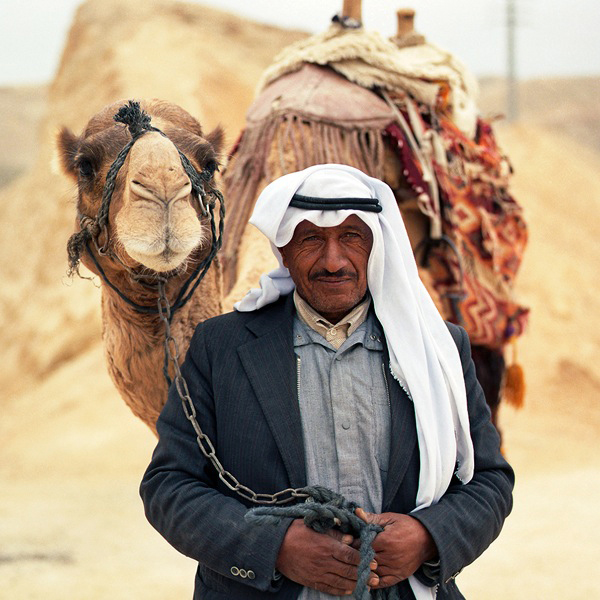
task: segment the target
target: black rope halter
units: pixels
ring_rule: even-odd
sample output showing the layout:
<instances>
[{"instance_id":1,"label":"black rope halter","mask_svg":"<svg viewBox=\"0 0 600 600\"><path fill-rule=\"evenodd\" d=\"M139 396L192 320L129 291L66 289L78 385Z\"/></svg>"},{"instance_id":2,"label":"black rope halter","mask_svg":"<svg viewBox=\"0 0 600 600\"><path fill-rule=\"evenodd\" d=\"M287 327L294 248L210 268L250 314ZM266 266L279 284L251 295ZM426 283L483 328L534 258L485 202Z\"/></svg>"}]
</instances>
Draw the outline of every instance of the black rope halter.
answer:
<instances>
[{"instance_id":1,"label":"black rope halter","mask_svg":"<svg viewBox=\"0 0 600 600\"><path fill-rule=\"evenodd\" d=\"M127 104L121 107L113 117L115 121L127 125L132 138L122 149L108 170L102 196L101 206L95 219L85 216L80 219L86 249L103 281L124 301L138 312L149 314L159 314L158 307L140 305L129 298L113 283L109 279L90 246L90 241L94 241L95 247L100 256L107 255L109 242L108 227L109 211L118 173L132 147L139 138L149 132L155 132L167 138L166 134L151 124L151 117L143 110L138 102L130 100ZM176 147L183 167L191 182L192 194L196 196L202 216L210 218L211 238L211 248L208 254L195 268L180 290L176 299L171 307L170 320L176 311L187 303L204 277L222 244L225 210L223 197L219 190L209 185L213 173L209 170L198 172L185 155ZM214 212L217 198L219 202L219 219L218 232ZM100 245L98 240L103 231L105 235L104 244ZM208 194L204 187L208 186Z\"/></svg>"}]
</instances>

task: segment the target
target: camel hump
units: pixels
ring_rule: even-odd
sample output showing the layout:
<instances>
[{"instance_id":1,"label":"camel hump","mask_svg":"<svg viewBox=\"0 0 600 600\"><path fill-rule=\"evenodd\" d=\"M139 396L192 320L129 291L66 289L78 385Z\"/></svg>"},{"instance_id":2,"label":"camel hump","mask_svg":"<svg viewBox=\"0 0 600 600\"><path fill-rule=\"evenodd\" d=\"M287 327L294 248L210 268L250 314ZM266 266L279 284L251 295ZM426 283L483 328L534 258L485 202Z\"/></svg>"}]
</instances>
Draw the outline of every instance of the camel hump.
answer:
<instances>
[{"instance_id":1,"label":"camel hump","mask_svg":"<svg viewBox=\"0 0 600 600\"><path fill-rule=\"evenodd\" d=\"M342 127L352 127L359 123L363 127L385 128L395 118L389 107L382 99L370 90L350 81L330 68L306 63L298 70L284 75L273 82L262 92L249 109L247 116L249 126L267 118L282 114L297 114L313 121L330 122Z\"/></svg>"}]
</instances>

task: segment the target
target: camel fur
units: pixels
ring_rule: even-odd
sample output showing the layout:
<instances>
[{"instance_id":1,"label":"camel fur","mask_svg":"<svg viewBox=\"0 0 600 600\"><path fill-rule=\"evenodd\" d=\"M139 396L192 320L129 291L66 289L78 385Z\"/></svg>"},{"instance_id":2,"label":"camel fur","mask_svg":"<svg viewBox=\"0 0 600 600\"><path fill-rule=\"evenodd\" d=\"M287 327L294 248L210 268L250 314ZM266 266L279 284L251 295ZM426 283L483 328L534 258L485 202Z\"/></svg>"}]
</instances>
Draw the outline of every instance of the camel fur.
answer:
<instances>
[{"instance_id":1,"label":"camel fur","mask_svg":"<svg viewBox=\"0 0 600 600\"><path fill-rule=\"evenodd\" d=\"M211 232L207 218L202 216L188 176L184 170L177 148L186 156L199 173L217 169L223 134L219 128L205 136L198 121L178 106L157 100L140 101L141 108L152 118L152 125L166 134L146 133L135 142L117 176L110 209L106 237L88 246L109 281L135 304L156 308L158 295L154 281L158 275L167 277L166 293L171 305L194 269L207 255L211 247ZM134 414L156 432L156 421L167 396L167 384L163 372L165 330L159 315L139 312L103 281L102 290L102 332L109 374L121 395ZM65 128L58 135L57 142L63 171L76 182L78 188L76 231L97 215L108 170L119 152L132 139L126 127L112 119L124 102L117 102L107 107L91 118L81 135L77 136ZM216 258L189 301L175 313L170 327L182 362L196 324L222 312L222 287L220 266ZM97 276L101 273L87 251L80 256L70 257L72 270L77 270L78 259ZM101 244L108 249L107 255L98 251Z\"/></svg>"}]
</instances>

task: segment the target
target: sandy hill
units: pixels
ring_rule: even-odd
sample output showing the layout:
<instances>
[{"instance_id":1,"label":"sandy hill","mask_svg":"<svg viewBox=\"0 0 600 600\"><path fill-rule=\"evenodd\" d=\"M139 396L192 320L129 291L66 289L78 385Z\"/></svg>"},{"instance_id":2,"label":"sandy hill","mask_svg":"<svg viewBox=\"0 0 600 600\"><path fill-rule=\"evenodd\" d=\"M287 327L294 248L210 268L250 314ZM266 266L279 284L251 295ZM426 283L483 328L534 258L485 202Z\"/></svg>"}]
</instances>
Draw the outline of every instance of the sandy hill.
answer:
<instances>
[{"instance_id":1,"label":"sandy hill","mask_svg":"<svg viewBox=\"0 0 600 600\"><path fill-rule=\"evenodd\" d=\"M222 121L231 141L236 137L259 75L277 50L303 34L259 25L204 7L165 0L143 1L89 0L77 12L57 75L50 88L37 142L38 153L30 171L0 191L0 304L3 386L0 457L0 581L7 598L157 599L190 597L194 565L164 543L145 521L136 488L155 441L147 429L129 413L106 376L100 342L99 291L90 281L65 281L65 245L74 219L73 188L50 168L53 132L62 123L79 131L92 112L116 98L157 95L178 102L210 127ZM525 126L499 128L500 140L515 165L514 195L524 204L532 235L519 281L521 297L532 309L531 328L518 348L529 379L527 406L520 412L504 410L502 417L508 454L518 473L514 510L501 537L481 559L460 576L461 586L470 599L592 598L597 594L591 574L600 558L596 539L600 521L593 499L600 493L598 450L600 374L600 300L594 284L600 262L600 153L533 118ZM574 113L573 119L586 122L587 116Z\"/></svg>"},{"instance_id":2,"label":"sandy hill","mask_svg":"<svg viewBox=\"0 0 600 600\"><path fill-rule=\"evenodd\" d=\"M46 105L47 85L29 85L13 87L7 86L0 87L0 187L24 173L33 163L37 154L39 127Z\"/></svg>"},{"instance_id":3,"label":"sandy hill","mask_svg":"<svg viewBox=\"0 0 600 600\"><path fill-rule=\"evenodd\" d=\"M600 151L600 108L597 99L600 94L600 77L557 77L551 78L526 80L519 83L517 92L518 100L519 120L530 125L535 125L554 132L563 134L596 151ZM481 93L479 106L484 115L496 114L505 111L506 99L506 81L498 78L484 78L480 81Z\"/></svg>"}]
</instances>

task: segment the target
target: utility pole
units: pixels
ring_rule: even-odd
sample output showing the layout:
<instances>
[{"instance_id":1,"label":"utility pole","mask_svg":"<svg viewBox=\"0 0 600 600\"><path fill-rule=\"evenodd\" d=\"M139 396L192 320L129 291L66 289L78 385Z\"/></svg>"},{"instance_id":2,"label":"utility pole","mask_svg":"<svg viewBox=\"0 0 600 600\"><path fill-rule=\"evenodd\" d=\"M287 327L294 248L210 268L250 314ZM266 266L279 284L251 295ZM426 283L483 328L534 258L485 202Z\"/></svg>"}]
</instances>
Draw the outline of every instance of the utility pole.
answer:
<instances>
[{"instance_id":1,"label":"utility pole","mask_svg":"<svg viewBox=\"0 0 600 600\"><path fill-rule=\"evenodd\" d=\"M516 71L516 41L517 13L516 0L506 0L506 18L507 40L507 116L508 122L513 123L518 120L518 83Z\"/></svg>"}]
</instances>

